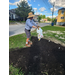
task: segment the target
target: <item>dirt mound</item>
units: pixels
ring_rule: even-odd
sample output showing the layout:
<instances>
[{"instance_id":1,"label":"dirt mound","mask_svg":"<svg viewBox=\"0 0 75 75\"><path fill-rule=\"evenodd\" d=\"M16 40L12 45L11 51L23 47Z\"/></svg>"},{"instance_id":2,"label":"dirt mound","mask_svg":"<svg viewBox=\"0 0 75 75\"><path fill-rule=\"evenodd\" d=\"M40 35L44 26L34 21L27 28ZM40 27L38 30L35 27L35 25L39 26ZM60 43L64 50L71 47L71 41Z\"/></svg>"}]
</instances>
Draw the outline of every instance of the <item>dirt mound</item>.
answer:
<instances>
[{"instance_id":1,"label":"dirt mound","mask_svg":"<svg viewBox=\"0 0 75 75\"><path fill-rule=\"evenodd\" d=\"M19 49L12 51L9 52L9 63L12 64L13 62L13 66L16 67L21 68L22 71L25 72L25 75L65 75L65 47L64 47L59 44L55 44L55 43L51 41L49 43L49 41L45 39L41 39L39 42L38 39L36 37L32 37L31 39L33 43L33 45L29 48L25 48Z\"/></svg>"}]
</instances>

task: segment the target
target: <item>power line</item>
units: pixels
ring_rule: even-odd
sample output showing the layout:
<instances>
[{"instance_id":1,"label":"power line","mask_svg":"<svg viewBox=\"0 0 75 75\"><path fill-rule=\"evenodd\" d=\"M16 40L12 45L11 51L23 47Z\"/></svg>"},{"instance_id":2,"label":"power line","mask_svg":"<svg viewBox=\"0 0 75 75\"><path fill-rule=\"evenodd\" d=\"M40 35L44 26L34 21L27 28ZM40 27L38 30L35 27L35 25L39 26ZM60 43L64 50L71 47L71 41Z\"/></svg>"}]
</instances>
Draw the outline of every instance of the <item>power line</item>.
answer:
<instances>
[{"instance_id":1,"label":"power line","mask_svg":"<svg viewBox=\"0 0 75 75\"><path fill-rule=\"evenodd\" d=\"M44 0L43 1L44 3L48 8L49 11L49 7L50 7L48 3ZM53 23L53 18L54 10L54 6L53 4L52 16L52 21Z\"/></svg>"},{"instance_id":2,"label":"power line","mask_svg":"<svg viewBox=\"0 0 75 75\"><path fill-rule=\"evenodd\" d=\"M47 5L50 9L50 4L47 3L46 0L43 1L47 4Z\"/></svg>"},{"instance_id":3,"label":"power line","mask_svg":"<svg viewBox=\"0 0 75 75\"><path fill-rule=\"evenodd\" d=\"M43 0L45 4L47 3ZM48 5L47 6L48 8Z\"/></svg>"},{"instance_id":4,"label":"power line","mask_svg":"<svg viewBox=\"0 0 75 75\"><path fill-rule=\"evenodd\" d=\"M43 2L48 9L49 11L49 7L45 4L44 0L43 1Z\"/></svg>"},{"instance_id":5,"label":"power line","mask_svg":"<svg viewBox=\"0 0 75 75\"><path fill-rule=\"evenodd\" d=\"M44 3L50 12L50 6L51 8L50 4L47 3L46 0L43 0ZM52 13L53 15L53 12Z\"/></svg>"}]
</instances>

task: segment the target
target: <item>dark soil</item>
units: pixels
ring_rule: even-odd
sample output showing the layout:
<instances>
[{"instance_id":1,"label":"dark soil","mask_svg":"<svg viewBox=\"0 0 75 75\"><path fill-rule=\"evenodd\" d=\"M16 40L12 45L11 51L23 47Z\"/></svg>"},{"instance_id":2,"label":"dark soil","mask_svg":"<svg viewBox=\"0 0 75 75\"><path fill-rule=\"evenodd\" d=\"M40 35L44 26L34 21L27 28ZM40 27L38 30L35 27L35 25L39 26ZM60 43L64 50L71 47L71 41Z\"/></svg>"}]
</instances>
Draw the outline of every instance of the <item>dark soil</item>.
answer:
<instances>
[{"instance_id":1,"label":"dark soil","mask_svg":"<svg viewBox=\"0 0 75 75\"><path fill-rule=\"evenodd\" d=\"M19 68L21 68L22 72L26 72L25 73L24 75L65 75L65 47L64 47L59 44L55 44L55 43L51 41L49 43L49 41L45 39L40 39L42 40L38 41L37 37L32 37L31 39L33 43L33 45L29 48L15 49L12 50L14 51L10 51L9 54L9 63L12 64L13 62L13 66Z\"/></svg>"}]
</instances>

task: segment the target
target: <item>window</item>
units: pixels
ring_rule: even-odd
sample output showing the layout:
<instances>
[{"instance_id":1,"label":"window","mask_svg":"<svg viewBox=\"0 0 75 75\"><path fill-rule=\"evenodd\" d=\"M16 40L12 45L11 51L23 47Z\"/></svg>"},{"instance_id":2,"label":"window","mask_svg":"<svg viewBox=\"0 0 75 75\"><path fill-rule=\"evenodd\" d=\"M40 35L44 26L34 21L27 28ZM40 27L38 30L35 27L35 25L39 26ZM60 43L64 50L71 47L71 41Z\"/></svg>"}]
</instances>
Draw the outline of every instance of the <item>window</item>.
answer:
<instances>
[{"instance_id":1,"label":"window","mask_svg":"<svg viewBox=\"0 0 75 75\"><path fill-rule=\"evenodd\" d=\"M62 10L61 14L64 14L64 10Z\"/></svg>"},{"instance_id":2,"label":"window","mask_svg":"<svg viewBox=\"0 0 75 75\"><path fill-rule=\"evenodd\" d=\"M64 17L61 17L61 19L64 19Z\"/></svg>"}]
</instances>

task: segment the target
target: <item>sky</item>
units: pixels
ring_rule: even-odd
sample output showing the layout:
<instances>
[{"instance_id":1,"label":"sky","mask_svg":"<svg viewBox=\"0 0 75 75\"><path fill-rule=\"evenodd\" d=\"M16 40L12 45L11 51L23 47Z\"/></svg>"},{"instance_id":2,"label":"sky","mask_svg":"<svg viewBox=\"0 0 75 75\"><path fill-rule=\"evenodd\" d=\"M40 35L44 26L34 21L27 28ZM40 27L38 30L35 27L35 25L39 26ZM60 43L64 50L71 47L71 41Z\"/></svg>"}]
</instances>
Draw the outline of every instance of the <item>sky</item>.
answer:
<instances>
[{"instance_id":1,"label":"sky","mask_svg":"<svg viewBox=\"0 0 75 75\"><path fill-rule=\"evenodd\" d=\"M53 17L56 17L58 14L58 9L63 8L61 7L65 7L65 0L60 1L62 0L24 0L29 3L28 4L30 7L31 5L34 11L34 14L41 14L46 16L47 17L53 18L52 17L52 13L53 7L53 3L55 3L54 12ZM9 0L9 8L10 10L13 9L17 8L17 3L20 3L22 1L20 0ZM63 2L62 3L62 1L63 1Z\"/></svg>"}]
</instances>

